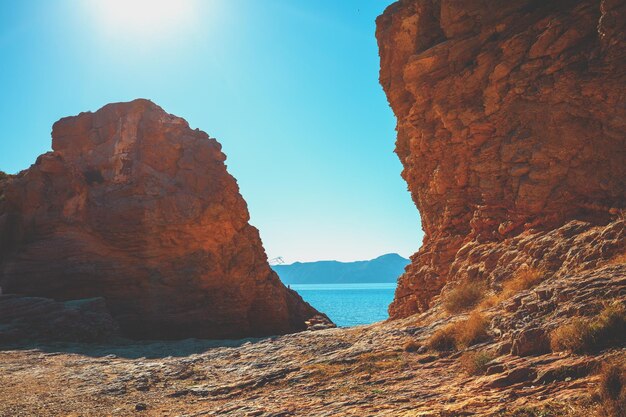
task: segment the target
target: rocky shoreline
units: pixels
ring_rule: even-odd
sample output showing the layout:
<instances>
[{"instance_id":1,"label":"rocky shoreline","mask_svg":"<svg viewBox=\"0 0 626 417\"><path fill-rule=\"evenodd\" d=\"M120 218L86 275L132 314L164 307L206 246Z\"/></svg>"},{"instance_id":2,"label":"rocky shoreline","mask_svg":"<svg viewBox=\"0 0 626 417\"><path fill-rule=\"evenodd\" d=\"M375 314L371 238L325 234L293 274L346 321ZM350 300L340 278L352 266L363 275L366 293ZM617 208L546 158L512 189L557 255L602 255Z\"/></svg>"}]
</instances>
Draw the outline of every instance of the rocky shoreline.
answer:
<instances>
[{"instance_id":1,"label":"rocky shoreline","mask_svg":"<svg viewBox=\"0 0 626 417\"><path fill-rule=\"evenodd\" d=\"M376 21L381 63L380 81L398 121L396 151L404 168L402 173L422 218L426 238L399 281L388 322L341 329L282 284L271 268L234 178L228 174L219 143L147 100L119 103L57 122L53 130L53 152L42 155L31 168L15 176L0 176L0 284L5 292L23 295L0 295L0 416L210 416L577 417L626 415L626 147L625 0L486 1L399 0Z\"/></svg>"},{"instance_id":2,"label":"rocky shoreline","mask_svg":"<svg viewBox=\"0 0 626 417\"><path fill-rule=\"evenodd\" d=\"M110 344L53 344L16 348L6 347L0 351L1 374L0 416L62 415L66 416L137 415L174 416L482 416L557 416L598 415L599 409L593 398L599 380L598 371L602 363L626 361L626 349L613 347L594 354L543 351L527 353L536 339L522 336L530 328L548 332L575 317L594 317L606 302L626 303L626 263L618 259L581 273L549 278L531 290L526 290L483 311L489 321L486 340L458 351L439 352L427 347L428 341L436 331L467 317L467 313L451 315L440 306L410 318L345 329L332 329L267 338L230 341L197 340L138 342L126 341ZM496 352L485 375L469 375L460 360L466 352L485 350ZM513 414L526 409L543 410L544 414Z\"/></svg>"}]
</instances>

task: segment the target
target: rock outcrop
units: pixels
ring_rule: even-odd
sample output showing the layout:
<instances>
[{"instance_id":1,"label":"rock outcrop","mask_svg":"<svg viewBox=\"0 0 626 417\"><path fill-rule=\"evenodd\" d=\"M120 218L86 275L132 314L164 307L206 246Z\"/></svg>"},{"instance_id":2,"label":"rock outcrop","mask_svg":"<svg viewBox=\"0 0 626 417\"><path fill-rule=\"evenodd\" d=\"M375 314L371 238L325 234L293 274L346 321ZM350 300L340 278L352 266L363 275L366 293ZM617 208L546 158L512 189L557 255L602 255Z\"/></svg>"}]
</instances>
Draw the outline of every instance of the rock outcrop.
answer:
<instances>
[{"instance_id":1,"label":"rock outcrop","mask_svg":"<svg viewBox=\"0 0 626 417\"><path fill-rule=\"evenodd\" d=\"M427 309L446 283L468 279L483 279L492 284L524 264L556 273L564 273L577 251L586 253L591 263L608 258L624 249L623 211L626 205L626 83L625 0L581 0L492 2L481 0L400 0L389 7L376 23L381 62L380 81L398 120L396 151L404 167L402 175L421 214L426 239L400 281L390 312L392 317L402 317Z\"/></svg>"},{"instance_id":2,"label":"rock outcrop","mask_svg":"<svg viewBox=\"0 0 626 417\"><path fill-rule=\"evenodd\" d=\"M257 230L248 223L249 213L234 178L227 172L220 144L200 130L192 130L184 119L166 113L147 99L125 103L110 104L95 112L62 119L53 125L52 151L40 156L30 169L0 181L0 285L4 293L50 298L59 301L96 297L103 297L125 336L139 338L233 338L287 333L306 329L305 321L320 314L293 291L285 288L270 268Z\"/></svg>"},{"instance_id":3,"label":"rock outcrop","mask_svg":"<svg viewBox=\"0 0 626 417\"><path fill-rule=\"evenodd\" d=\"M37 297L20 297L13 295L0 295L0 345L7 344L22 343L26 341L92 342L98 342L109 340L113 337L118 336L118 326L108 311L104 299L97 298L59 302L50 299Z\"/></svg>"}]
</instances>

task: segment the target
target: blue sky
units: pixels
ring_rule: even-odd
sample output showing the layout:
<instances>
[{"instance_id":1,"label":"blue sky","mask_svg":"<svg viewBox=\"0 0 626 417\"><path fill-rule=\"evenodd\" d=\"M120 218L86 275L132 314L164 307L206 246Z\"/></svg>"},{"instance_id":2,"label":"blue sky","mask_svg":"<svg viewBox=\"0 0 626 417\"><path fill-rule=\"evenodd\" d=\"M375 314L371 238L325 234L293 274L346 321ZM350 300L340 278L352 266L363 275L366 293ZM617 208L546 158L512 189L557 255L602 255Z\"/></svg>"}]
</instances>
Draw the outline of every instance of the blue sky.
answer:
<instances>
[{"instance_id":1,"label":"blue sky","mask_svg":"<svg viewBox=\"0 0 626 417\"><path fill-rule=\"evenodd\" d=\"M152 0L22 0L3 3L0 12L0 91L0 170L13 173L28 167L38 155L49 150L51 124L62 117L95 110L107 103L148 97L169 112L185 118L193 128L200 128L222 143L230 173L236 177L251 212L251 223L259 228L269 257L283 256L287 262L326 259L350 260L369 259L391 251L407 256L417 250L422 238L419 216L400 174L402 168L394 152L395 120L378 83L378 61L374 20L392 0Z\"/></svg>"}]
</instances>

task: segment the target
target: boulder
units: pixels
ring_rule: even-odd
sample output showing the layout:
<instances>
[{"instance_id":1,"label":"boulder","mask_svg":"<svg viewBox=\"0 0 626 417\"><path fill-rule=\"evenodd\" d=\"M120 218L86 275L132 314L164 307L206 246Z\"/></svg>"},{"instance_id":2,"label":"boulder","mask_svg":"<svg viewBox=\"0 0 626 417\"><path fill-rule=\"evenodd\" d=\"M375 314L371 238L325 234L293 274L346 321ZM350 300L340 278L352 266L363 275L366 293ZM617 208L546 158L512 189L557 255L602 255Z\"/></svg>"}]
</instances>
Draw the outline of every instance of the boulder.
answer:
<instances>
[{"instance_id":1,"label":"boulder","mask_svg":"<svg viewBox=\"0 0 626 417\"><path fill-rule=\"evenodd\" d=\"M227 172L220 144L199 129L191 129L185 120L170 114L148 100L141 99L130 102L110 104L93 113L89 112L62 119L54 124L52 132L52 151L40 156L34 165L17 175L0 182L0 286L7 292L62 301L102 296L125 336L136 338L235 338L288 333L307 329L306 320L320 314L293 291L286 288L269 266L257 229L249 224L249 213L234 178Z\"/></svg>"},{"instance_id":2,"label":"boulder","mask_svg":"<svg viewBox=\"0 0 626 417\"><path fill-rule=\"evenodd\" d=\"M513 340L511 350L511 355L522 356L538 355L548 353L550 350L550 345L549 334L543 328L535 327L536 328L525 329L513 336Z\"/></svg>"}]
</instances>

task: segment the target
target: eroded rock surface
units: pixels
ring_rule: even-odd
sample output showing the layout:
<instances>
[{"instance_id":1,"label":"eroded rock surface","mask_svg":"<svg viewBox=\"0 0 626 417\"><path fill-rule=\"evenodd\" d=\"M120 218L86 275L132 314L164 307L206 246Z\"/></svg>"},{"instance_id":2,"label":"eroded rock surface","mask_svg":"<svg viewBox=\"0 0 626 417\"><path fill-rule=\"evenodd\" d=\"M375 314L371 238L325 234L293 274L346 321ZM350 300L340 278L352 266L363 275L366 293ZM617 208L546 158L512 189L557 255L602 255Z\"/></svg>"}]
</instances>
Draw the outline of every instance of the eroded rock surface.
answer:
<instances>
[{"instance_id":1,"label":"eroded rock surface","mask_svg":"<svg viewBox=\"0 0 626 417\"><path fill-rule=\"evenodd\" d=\"M95 112L62 119L54 124L52 134L53 151L40 156L31 168L0 182L0 285L2 292L49 298L61 301L102 296L123 331L129 337L170 338L197 337L221 338L280 334L306 329L305 320L320 314L293 292L284 287L269 266L257 230L248 224L249 214L234 178L227 173L220 144L202 131L190 129L185 120L167 113L149 100L137 100L127 103L110 104Z\"/></svg>"},{"instance_id":2,"label":"eroded rock surface","mask_svg":"<svg viewBox=\"0 0 626 417\"><path fill-rule=\"evenodd\" d=\"M490 257L493 263L505 264L511 259L525 258L536 267L560 270L571 248L555 238L550 260L526 237L538 238L572 221L586 222L584 230L616 220L626 205L626 123L625 88L626 44L624 40L625 0L581 0L492 2L480 0L402 0L390 6L376 23L381 62L380 80L398 120L396 151L404 167L403 174L421 215L425 235L424 244L401 279L390 314L400 318L427 309L446 282L462 279L460 266L468 248L479 251L481 243L510 257ZM489 276L491 265L480 265L484 258L477 261L483 272ZM611 249L605 248L594 257L610 256ZM520 239L528 244L520 249Z\"/></svg>"}]
</instances>

